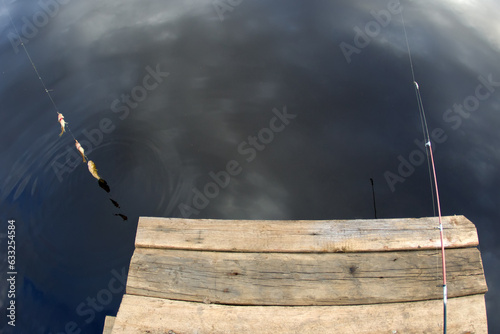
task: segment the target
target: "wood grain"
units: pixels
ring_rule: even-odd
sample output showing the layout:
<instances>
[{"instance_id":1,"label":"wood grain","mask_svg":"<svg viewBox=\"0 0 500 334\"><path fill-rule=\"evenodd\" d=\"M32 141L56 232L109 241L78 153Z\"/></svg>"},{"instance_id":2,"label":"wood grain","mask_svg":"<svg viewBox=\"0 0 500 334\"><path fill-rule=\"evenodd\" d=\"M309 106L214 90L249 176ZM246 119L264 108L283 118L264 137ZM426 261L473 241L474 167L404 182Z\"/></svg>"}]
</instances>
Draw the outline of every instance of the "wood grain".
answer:
<instances>
[{"instance_id":1,"label":"wood grain","mask_svg":"<svg viewBox=\"0 0 500 334\"><path fill-rule=\"evenodd\" d=\"M225 220L140 217L136 239L136 247L223 251L254 252L355 252L433 249L440 247L438 224L438 218L357 220L279 221L253 220ZM478 246L476 227L465 216L443 217L445 247L452 248Z\"/></svg>"},{"instance_id":2,"label":"wood grain","mask_svg":"<svg viewBox=\"0 0 500 334\"><path fill-rule=\"evenodd\" d=\"M291 307L275 306L230 306L176 301L165 299L124 295L113 329L112 334L164 334L168 333L183 334L213 334L255 333L264 334L321 334L328 333L345 334L350 333L362 334L403 333L407 334L442 333L442 301L437 300L407 303L395 303L376 305ZM448 319L447 334L461 334L468 333L483 334L487 333L485 302L483 294L456 298L450 298L448 302Z\"/></svg>"},{"instance_id":3,"label":"wood grain","mask_svg":"<svg viewBox=\"0 0 500 334\"><path fill-rule=\"evenodd\" d=\"M136 240L136 249L131 260L126 291L112 328L106 319L106 333L146 333L150 334L269 333L441 333L443 314L441 264L438 222L436 218L367 220L279 221L199 220L140 217ZM448 286L448 333L487 333L484 294L487 290L480 253L475 247L478 243L476 227L464 216L444 217Z\"/></svg>"},{"instance_id":4,"label":"wood grain","mask_svg":"<svg viewBox=\"0 0 500 334\"><path fill-rule=\"evenodd\" d=\"M442 298L441 253L437 250L428 250L405 252L350 253L246 253L174 250L137 248L131 260L126 292L131 294L179 300L242 305L352 305L425 300ZM448 283L448 293L449 297L485 293L487 290L479 251L475 247L446 250Z\"/></svg>"},{"instance_id":5,"label":"wood grain","mask_svg":"<svg viewBox=\"0 0 500 334\"><path fill-rule=\"evenodd\" d=\"M111 334L112 332L113 326L116 318L112 316L106 316L103 330L103 334Z\"/></svg>"}]
</instances>

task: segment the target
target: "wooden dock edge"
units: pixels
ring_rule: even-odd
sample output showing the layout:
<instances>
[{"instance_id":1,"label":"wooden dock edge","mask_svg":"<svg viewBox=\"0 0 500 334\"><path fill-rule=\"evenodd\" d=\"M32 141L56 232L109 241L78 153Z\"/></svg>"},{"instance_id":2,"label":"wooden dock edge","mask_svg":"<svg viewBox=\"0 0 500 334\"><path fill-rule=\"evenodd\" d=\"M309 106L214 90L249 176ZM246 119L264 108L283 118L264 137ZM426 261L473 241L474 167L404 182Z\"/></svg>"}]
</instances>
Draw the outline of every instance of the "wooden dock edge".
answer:
<instances>
[{"instance_id":1,"label":"wooden dock edge","mask_svg":"<svg viewBox=\"0 0 500 334\"><path fill-rule=\"evenodd\" d=\"M442 333L442 318L443 305L441 300L370 305L289 307L283 306L232 306L179 301L141 296L125 295L113 326L111 334L164 333L180 334L195 333L201 334L248 333L270 334L283 333L312 334L335 333L339 334L348 333L366 334L389 333ZM449 298L447 333L452 334L474 333L479 334L487 333L487 326L484 294Z\"/></svg>"},{"instance_id":2,"label":"wooden dock edge","mask_svg":"<svg viewBox=\"0 0 500 334\"><path fill-rule=\"evenodd\" d=\"M106 316L103 330L103 334L111 334L113 329L114 324L116 319L116 317L112 316Z\"/></svg>"},{"instance_id":3,"label":"wooden dock edge","mask_svg":"<svg viewBox=\"0 0 500 334\"><path fill-rule=\"evenodd\" d=\"M439 234L436 218L383 219L375 220L273 221L220 220L140 217L136 239L136 247L128 275L126 291L116 317L106 317L104 334L141 333L145 334L278 333L374 333L438 333L443 331L443 306L439 270ZM449 277L448 321L447 334L487 333L485 294L487 290L475 225L463 216L443 217Z\"/></svg>"},{"instance_id":4,"label":"wooden dock edge","mask_svg":"<svg viewBox=\"0 0 500 334\"><path fill-rule=\"evenodd\" d=\"M270 252L301 253L364 252L435 249L440 248L438 217L379 219L333 220L242 220L196 219L140 217L138 225L135 243L136 248L147 248L239 252ZM442 217L445 248L475 247L479 244L475 225L463 215Z\"/></svg>"}]
</instances>

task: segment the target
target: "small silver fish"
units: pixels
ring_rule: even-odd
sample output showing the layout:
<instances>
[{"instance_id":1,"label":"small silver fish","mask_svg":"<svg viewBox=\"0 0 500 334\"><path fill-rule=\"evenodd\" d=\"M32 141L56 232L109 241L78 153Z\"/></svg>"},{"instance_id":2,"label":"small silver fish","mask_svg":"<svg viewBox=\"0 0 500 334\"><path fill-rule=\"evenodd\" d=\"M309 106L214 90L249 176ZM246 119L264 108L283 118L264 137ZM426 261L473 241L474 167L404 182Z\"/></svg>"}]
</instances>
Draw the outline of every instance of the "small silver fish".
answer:
<instances>
[{"instance_id":1,"label":"small silver fish","mask_svg":"<svg viewBox=\"0 0 500 334\"><path fill-rule=\"evenodd\" d=\"M75 145L77 149L80 153L82 157L84 163L85 161L86 163L86 158L83 147L81 146L79 142L75 139Z\"/></svg>"}]
</instances>

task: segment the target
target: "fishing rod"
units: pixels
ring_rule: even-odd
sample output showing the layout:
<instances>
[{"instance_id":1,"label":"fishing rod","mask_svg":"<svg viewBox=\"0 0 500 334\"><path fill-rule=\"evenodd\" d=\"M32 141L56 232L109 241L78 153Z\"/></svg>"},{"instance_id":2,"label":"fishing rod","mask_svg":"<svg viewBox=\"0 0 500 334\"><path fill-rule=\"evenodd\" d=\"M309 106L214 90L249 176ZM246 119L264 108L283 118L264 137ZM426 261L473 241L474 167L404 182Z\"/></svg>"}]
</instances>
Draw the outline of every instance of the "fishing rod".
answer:
<instances>
[{"instance_id":1,"label":"fishing rod","mask_svg":"<svg viewBox=\"0 0 500 334\"><path fill-rule=\"evenodd\" d=\"M401 9L401 16L410 65L413 83L415 91L416 97L424 135L424 140L427 153L428 163L432 168L432 177L430 173L431 183L431 191L433 198L433 204L434 212L435 214L434 202L437 206L440 235L441 253L443 286L443 333L446 334L447 328L447 288L446 265L444 238L444 233L443 229L439 193L435 164L431 140L429 134L425 113L419 87L415 77L413 63L403 13ZM433 188L432 180L434 184L434 190ZM434 200L434 191L436 195Z\"/></svg>"},{"instance_id":2,"label":"fishing rod","mask_svg":"<svg viewBox=\"0 0 500 334\"><path fill-rule=\"evenodd\" d=\"M377 219L377 213L375 197L374 182L373 178L370 178L370 179L372 190L373 205L374 209L374 218Z\"/></svg>"}]
</instances>

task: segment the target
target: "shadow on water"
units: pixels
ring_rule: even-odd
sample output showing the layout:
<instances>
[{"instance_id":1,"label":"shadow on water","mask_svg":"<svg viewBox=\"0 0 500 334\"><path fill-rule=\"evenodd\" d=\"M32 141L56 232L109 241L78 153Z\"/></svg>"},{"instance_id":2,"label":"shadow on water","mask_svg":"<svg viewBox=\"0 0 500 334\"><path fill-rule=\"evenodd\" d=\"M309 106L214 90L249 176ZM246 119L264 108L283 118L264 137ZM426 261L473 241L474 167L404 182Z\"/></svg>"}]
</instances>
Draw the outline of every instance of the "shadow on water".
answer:
<instances>
[{"instance_id":1,"label":"shadow on water","mask_svg":"<svg viewBox=\"0 0 500 334\"><path fill-rule=\"evenodd\" d=\"M193 184L193 173L183 157L179 155L174 144L176 138L170 129L151 131L151 126L137 127L137 121L131 134L128 130L123 135L120 129L104 138L98 147L86 150L97 163L105 179L96 180L88 171L69 136L60 137L43 127L37 132L32 130L23 142L15 141L8 154L16 153L9 163L10 169L0 185L0 201L9 204L8 215L16 220L18 244L23 246L18 254L19 264L19 301L29 305L22 308L24 315L19 317L19 333L59 333L66 323L76 322L83 333L101 333L105 314L116 313L125 284L121 284L117 277L124 277L133 251L137 220L140 215L165 216L174 214L180 199L189 198ZM101 291L106 291L110 281L114 282L112 296L100 312L95 311L95 318L91 321L76 310L88 311L87 298L96 298ZM102 116L74 114L75 124L95 124ZM74 132L79 136L81 129L75 125Z\"/></svg>"},{"instance_id":2,"label":"shadow on water","mask_svg":"<svg viewBox=\"0 0 500 334\"><path fill-rule=\"evenodd\" d=\"M113 204L115 207L120 208L120 207L119 203L110 198L110 200Z\"/></svg>"},{"instance_id":3,"label":"shadow on water","mask_svg":"<svg viewBox=\"0 0 500 334\"><path fill-rule=\"evenodd\" d=\"M108 184L105 180L101 178L101 179L98 180L98 185L109 194L111 191L111 190ZM121 213L115 213L114 216L118 216L122 218L125 222L129 218L125 215ZM110 197L110 200L115 207L120 208L120 207L119 203Z\"/></svg>"}]
</instances>

